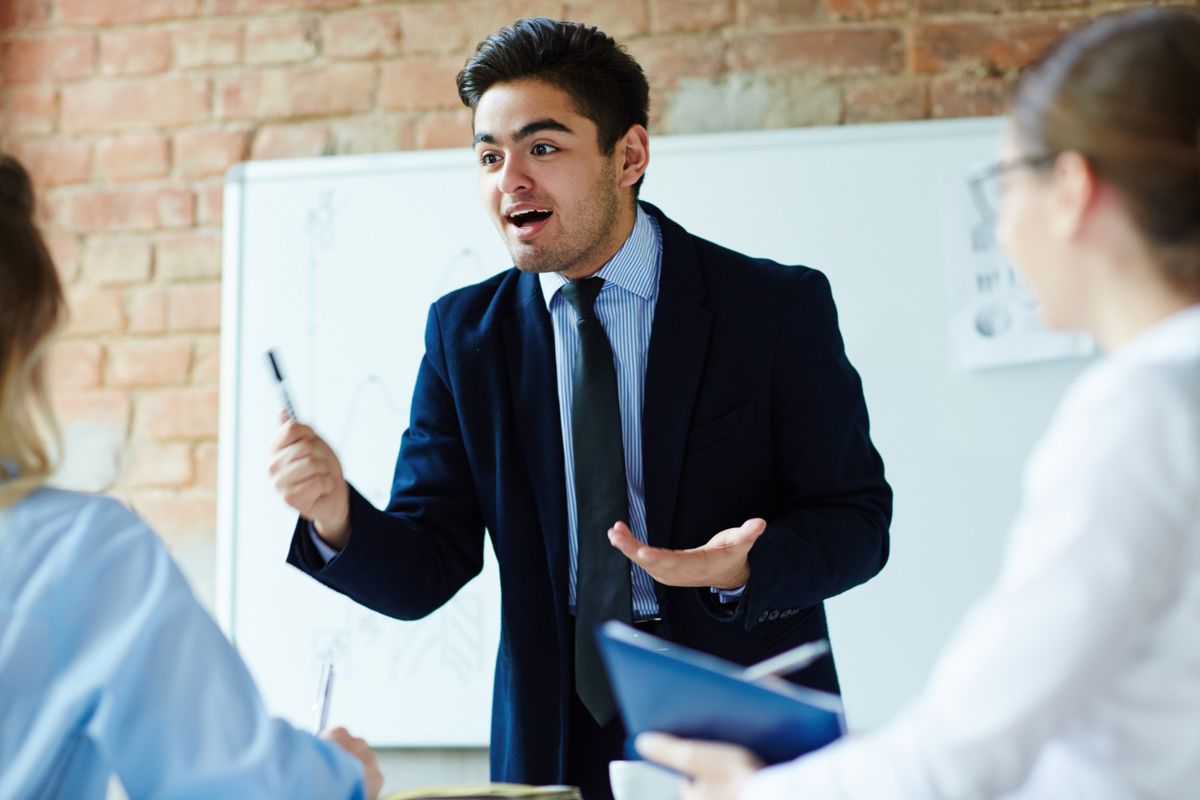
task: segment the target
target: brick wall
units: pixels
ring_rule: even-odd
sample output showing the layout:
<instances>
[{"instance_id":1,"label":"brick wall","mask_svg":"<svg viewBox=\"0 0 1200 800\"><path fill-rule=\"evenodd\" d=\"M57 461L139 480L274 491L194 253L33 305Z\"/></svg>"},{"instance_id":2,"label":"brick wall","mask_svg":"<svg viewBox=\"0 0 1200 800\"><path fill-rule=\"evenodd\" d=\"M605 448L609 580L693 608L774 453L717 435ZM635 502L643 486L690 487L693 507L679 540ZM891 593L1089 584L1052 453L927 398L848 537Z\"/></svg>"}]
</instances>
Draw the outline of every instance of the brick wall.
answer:
<instances>
[{"instance_id":1,"label":"brick wall","mask_svg":"<svg viewBox=\"0 0 1200 800\"><path fill-rule=\"evenodd\" d=\"M457 101L452 79L479 38L518 17L539 14L591 21L629 44L654 85L652 134L994 114L1014 73L1056 35L1108 9L1136 3L1047 0L481 0L399 2L342 0L0 0L0 144L28 163L42 192L44 224L69 290L73 321L54 354L53 381L63 422L109 432L121 458L111 487L147 516L177 550L199 546L211 561L215 508L222 179L229 165L244 159L460 146L469 140L468 117Z\"/></svg>"}]
</instances>

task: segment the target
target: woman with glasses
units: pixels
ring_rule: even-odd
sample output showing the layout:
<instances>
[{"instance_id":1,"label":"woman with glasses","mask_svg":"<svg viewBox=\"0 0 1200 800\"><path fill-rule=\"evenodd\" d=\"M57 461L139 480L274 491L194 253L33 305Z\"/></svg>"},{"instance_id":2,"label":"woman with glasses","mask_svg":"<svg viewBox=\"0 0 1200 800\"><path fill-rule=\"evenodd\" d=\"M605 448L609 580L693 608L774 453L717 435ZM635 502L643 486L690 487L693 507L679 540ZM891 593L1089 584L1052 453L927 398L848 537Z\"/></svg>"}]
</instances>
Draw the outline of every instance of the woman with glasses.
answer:
<instances>
[{"instance_id":1,"label":"woman with glasses","mask_svg":"<svg viewBox=\"0 0 1200 800\"><path fill-rule=\"evenodd\" d=\"M59 279L34 220L34 196L27 173L15 160L0 153L0 798L103 799L110 774L116 773L131 798L375 798L382 782L376 758L364 742L339 729L328 731L326 742L267 715L249 674L227 640L197 603L160 540L137 516L112 499L45 488L52 464L45 436L55 430L43 382L44 354L65 312Z\"/></svg>"},{"instance_id":2,"label":"woman with glasses","mask_svg":"<svg viewBox=\"0 0 1200 800\"><path fill-rule=\"evenodd\" d=\"M1089 330L1107 353L1070 388L1025 471L1022 502L997 583L970 611L939 660L925 691L890 724L873 734L854 736L788 764L765 769L740 748L650 735L638 741L643 754L694 777L687 798L750 800L1020 798L1027 800L1172 800L1200 796L1200 16L1191 9L1151 7L1100 19L1066 37L1020 77L1000 162L982 181L999 183L998 237L1037 295L1046 322L1053 328Z\"/></svg>"}]
</instances>

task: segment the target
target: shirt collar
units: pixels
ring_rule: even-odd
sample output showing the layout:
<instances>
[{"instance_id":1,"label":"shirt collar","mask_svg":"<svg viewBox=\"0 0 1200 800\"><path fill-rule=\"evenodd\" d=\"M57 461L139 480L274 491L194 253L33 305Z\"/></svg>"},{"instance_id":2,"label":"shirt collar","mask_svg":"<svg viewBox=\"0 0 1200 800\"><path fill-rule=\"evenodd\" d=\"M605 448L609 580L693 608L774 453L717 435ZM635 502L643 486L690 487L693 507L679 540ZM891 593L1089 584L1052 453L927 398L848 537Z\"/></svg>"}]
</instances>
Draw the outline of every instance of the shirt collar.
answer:
<instances>
[{"instance_id":1,"label":"shirt collar","mask_svg":"<svg viewBox=\"0 0 1200 800\"><path fill-rule=\"evenodd\" d=\"M1155 324L1132 339L1116 352L1121 357L1142 360L1159 360L1181 358L1194 358L1200 355L1200 303L1174 314Z\"/></svg>"},{"instance_id":2,"label":"shirt collar","mask_svg":"<svg viewBox=\"0 0 1200 800\"><path fill-rule=\"evenodd\" d=\"M595 274L605 280L606 284L615 284L648 301L653 296L661 266L661 235L656 224L641 206L637 204L635 226L619 252ZM538 275L543 296L548 309L555 294L570 281L558 272L545 272Z\"/></svg>"}]
</instances>

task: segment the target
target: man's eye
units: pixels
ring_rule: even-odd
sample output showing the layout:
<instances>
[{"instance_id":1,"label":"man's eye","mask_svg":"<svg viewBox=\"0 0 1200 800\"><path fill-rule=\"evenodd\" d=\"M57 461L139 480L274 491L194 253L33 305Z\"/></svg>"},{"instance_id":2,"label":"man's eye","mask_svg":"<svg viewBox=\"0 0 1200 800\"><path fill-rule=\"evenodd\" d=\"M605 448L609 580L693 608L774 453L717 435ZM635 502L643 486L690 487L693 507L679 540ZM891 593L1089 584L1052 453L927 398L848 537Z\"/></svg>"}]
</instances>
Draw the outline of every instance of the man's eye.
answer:
<instances>
[{"instance_id":1,"label":"man's eye","mask_svg":"<svg viewBox=\"0 0 1200 800\"><path fill-rule=\"evenodd\" d=\"M548 155L557 151L558 148L548 144L542 143L538 143L532 149L532 154L537 156Z\"/></svg>"},{"instance_id":2,"label":"man's eye","mask_svg":"<svg viewBox=\"0 0 1200 800\"><path fill-rule=\"evenodd\" d=\"M499 160L499 156L495 153L488 152L479 157L481 165L488 166L496 164Z\"/></svg>"}]
</instances>

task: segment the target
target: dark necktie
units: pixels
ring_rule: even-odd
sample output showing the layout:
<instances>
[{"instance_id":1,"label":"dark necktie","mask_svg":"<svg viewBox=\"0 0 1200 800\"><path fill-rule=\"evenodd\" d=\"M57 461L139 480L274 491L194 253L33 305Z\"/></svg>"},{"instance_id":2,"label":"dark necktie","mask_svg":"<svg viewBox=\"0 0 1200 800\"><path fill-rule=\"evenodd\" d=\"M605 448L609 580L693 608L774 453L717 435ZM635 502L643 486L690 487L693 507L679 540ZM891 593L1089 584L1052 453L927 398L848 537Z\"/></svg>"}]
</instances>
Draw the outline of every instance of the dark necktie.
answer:
<instances>
[{"instance_id":1,"label":"dark necktie","mask_svg":"<svg viewBox=\"0 0 1200 800\"><path fill-rule=\"evenodd\" d=\"M576 313L580 348L573 369L572 428L577 515L577 551L575 669L577 695L598 723L603 726L615 716L615 706L602 665L595 636L596 626L613 618L627 622L632 620L632 597L630 565L626 558L609 543L606 532L618 521L628 522L628 502L618 390L611 347L605 332L595 314L594 305L604 279L595 277L567 284L561 291Z\"/></svg>"}]
</instances>

